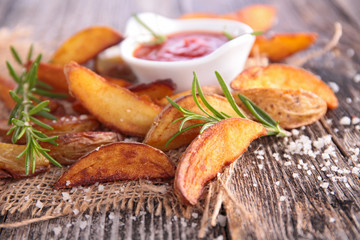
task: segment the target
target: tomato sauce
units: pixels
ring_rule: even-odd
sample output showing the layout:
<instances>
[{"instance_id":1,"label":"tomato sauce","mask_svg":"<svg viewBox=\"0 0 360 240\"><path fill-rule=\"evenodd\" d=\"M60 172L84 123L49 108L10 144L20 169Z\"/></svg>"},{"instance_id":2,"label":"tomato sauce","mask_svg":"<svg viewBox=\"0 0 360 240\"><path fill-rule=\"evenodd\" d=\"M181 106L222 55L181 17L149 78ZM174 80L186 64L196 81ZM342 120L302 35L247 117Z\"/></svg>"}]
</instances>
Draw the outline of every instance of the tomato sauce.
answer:
<instances>
[{"instance_id":1,"label":"tomato sauce","mask_svg":"<svg viewBox=\"0 0 360 240\"><path fill-rule=\"evenodd\" d=\"M221 33L205 32L182 32L167 36L167 40L161 44L144 44L138 47L134 52L134 57L147 60L158 61L180 61L189 60L202 57L208 55L228 41L228 39L225 35Z\"/></svg>"}]
</instances>

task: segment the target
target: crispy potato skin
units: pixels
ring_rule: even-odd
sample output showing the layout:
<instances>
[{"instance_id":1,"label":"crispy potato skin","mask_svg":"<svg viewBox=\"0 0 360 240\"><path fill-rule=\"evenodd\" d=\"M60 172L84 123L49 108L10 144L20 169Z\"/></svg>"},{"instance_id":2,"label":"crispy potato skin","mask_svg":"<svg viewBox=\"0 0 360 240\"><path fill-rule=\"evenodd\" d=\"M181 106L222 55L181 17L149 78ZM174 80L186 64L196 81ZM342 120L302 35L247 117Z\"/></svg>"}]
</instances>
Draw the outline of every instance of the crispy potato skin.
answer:
<instances>
[{"instance_id":1,"label":"crispy potato skin","mask_svg":"<svg viewBox=\"0 0 360 240\"><path fill-rule=\"evenodd\" d=\"M243 105L237 94L240 93L246 96L257 105L271 116L274 120L279 122L280 126L286 129L291 129L296 128L316 122L319 119L326 114L327 108L326 102L323 99L311 92L299 89L285 89L263 88L258 89L246 89L233 93L236 103L244 109L247 110Z\"/></svg>"},{"instance_id":2,"label":"crispy potato skin","mask_svg":"<svg viewBox=\"0 0 360 240\"><path fill-rule=\"evenodd\" d=\"M166 79L162 80L158 80L147 84L143 84L133 85L127 88L131 91L136 94L140 96L145 95L149 97L153 100L158 100L167 96L171 96L174 92L176 88L176 84L170 79Z\"/></svg>"},{"instance_id":3,"label":"crispy potato skin","mask_svg":"<svg viewBox=\"0 0 360 240\"><path fill-rule=\"evenodd\" d=\"M265 36L257 36L256 40L250 53L250 56L264 55L272 61L277 62L282 60L298 52L308 48L316 41L317 37L317 33L278 33L267 39Z\"/></svg>"},{"instance_id":4,"label":"crispy potato skin","mask_svg":"<svg viewBox=\"0 0 360 240\"><path fill-rule=\"evenodd\" d=\"M15 102L11 97L9 94L9 91L14 89L16 87L15 83L2 76L0 76L0 98L4 103L7 108L11 110L12 109L15 107Z\"/></svg>"},{"instance_id":5,"label":"crispy potato skin","mask_svg":"<svg viewBox=\"0 0 360 240\"><path fill-rule=\"evenodd\" d=\"M27 146L12 144L0 143L0 169L7 173L11 175L11 177L15 179L19 179L34 176L47 171L49 168L49 161L45 157L41 156L40 157L36 156L36 166L34 175L31 170L32 168L30 163L30 171L28 176L25 175L25 156L18 158L17 157L25 148Z\"/></svg>"},{"instance_id":6,"label":"crispy potato skin","mask_svg":"<svg viewBox=\"0 0 360 240\"><path fill-rule=\"evenodd\" d=\"M152 179L170 179L174 177L175 171L173 163L170 160L163 152L148 145L138 143L120 142L104 146L99 149L92 152L82 158L70 167L60 178L55 184L55 189L66 188L70 188L81 185L88 185L97 182L105 182L121 180Z\"/></svg>"},{"instance_id":7,"label":"crispy potato skin","mask_svg":"<svg viewBox=\"0 0 360 240\"><path fill-rule=\"evenodd\" d=\"M38 119L54 128L53 130L49 130L41 127L37 125L33 126L37 129L41 131L48 136L53 136L62 135L68 133L80 132L89 131L93 131L97 129L100 125L98 121L92 116L85 115L80 117L74 116L66 116L58 117L58 121L53 121L48 119L40 118ZM10 127L7 123L7 120L0 120L0 136L2 136L2 141L10 143L11 141L11 136L6 134ZM18 144L25 144L25 139L21 138L18 142Z\"/></svg>"},{"instance_id":8,"label":"crispy potato skin","mask_svg":"<svg viewBox=\"0 0 360 240\"><path fill-rule=\"evenodd\" d=\"M207 129L192 142L180 158L176 171L174 183L175 191L179 198L185 202L195 205L200 197L206 183L215 177L218 173L222 171L225 166L230 164L240 157L243 152L245 152L250 143L257 138L266 135L266 129L261 125L250 120L239 118L232 118L223 120L212 126Z\"/></svg>"},{"instance_id":9,"label":"crispy potato skin","mask_svg":"<svg viewBox=\"0 0 360 240\"><path fill-rule=\"evenodd\" d=\"M81 64L85 63L89 60L93 58L105 49L109 47L119 43L123 39L121 35L113 29L108 27L102 26L94 26L83 30L75 34L62 44L57 50L53 56L50 62L56 65L63 66L71 61L75 61Z\"/></svg>"},{"instance_id":10,"label":"crispy potato skin","mask_svg":"<svg viewBox=\"0 0 360 240\"><path fill-rule=\"evenodd\" d=\"M78 160L79 158L92 151L98 147L105 145L123 140L123 138L120 134L113 132L78 132L74 133L71 133L60 135L56 142L59 144L56 146L46 142L41 142L40 145L45 148L50 150L49 154L58 162L63 165L67 165L72 164Z\"/></svg>"},{"instance_id":11,"label":"crispy potato skin","mask_svg":"<svg viewBox=\"0 0 360 240\"><path fill-rule=\"evenodd\" d=\"M301 89L312 92L325 100L328 108L333 109L338 108L338 100L337 98L329 86L313 74L303 69L281 64L271 64L266 67L252 67L245 70L236 77L231 83L231 87L235 90L239 90L253 88L269 88L292 89Z\"/></svg>"},{"instance_id":12,"label":"crispy potato skin","mask_svg":"<svg viewBox=\"0 0 360 240\"><path fill-rule=\"evenodd\" d=\"M179 128L181 122L172 123L177 119L182 117L183 113L178 110L169 103L160 113L156 118L145 138L144 143L164 151L172 149L175 149L184 145L188 145L199 133L201 127L194 128L187 131L181 134L174 139L166 146L166 142L175 134L178 132ZM237 116L228 101L224 97L213 94L205 94L205 96L208 101L214 108L227 114L231 116ZM205 114L197 107L191 94L179 98L174 101L182 107L194 112L201 114ZM184 128L197 123L201 123L203 121L195 120L191 120L184 124ZM207 110L207 108L202 104L201 104L203 108ZM201 102L200 97L198 97L200 103Z\"/></svg>"},{"instance_id":13,"label":"crispy potato skin","mask_svg":"<svg viewBox=\"0 0 360 240\"><path fill-rule=\"evenodd\" d=\"M38 79L48 84L53 87L54 91L57 92L68 94L68 86L64 72L63 67L57 65L40 62L37 73ZM30 61L28 65L30 67L32 63Z\"/></svg>"},{"instance_id":14,"label":"crispy potato skin","mask_svg":"<svg viewBox=\"0 0 360 240\"><path fill-rule=\"evenodd\" d=\"M135 136L144 137L151 125L155 117L160 111L160 107L155 104L151 101L138 96L127 89L109 83L104 79L90 70L81 66L74 62L73 62L65 66L65 71L71 92L82 105L101 122L106 125L114 128L125 134Z\"/></svg>"}]
</instances>

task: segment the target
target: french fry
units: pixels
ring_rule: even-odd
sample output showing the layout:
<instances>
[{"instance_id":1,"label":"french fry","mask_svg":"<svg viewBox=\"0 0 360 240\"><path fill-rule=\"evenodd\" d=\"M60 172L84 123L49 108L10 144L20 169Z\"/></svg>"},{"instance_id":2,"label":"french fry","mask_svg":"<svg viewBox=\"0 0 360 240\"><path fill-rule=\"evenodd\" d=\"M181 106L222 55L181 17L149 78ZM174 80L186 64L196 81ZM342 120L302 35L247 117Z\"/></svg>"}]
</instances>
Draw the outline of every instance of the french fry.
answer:
<instances>
[{"instance_id":1,"label":"french fry","mask_svg":"<svg viewBox=\"0 0 360 240\"><path fill-rule=\"evenodd\" d=\"M272 64L266 67L252 67L245 70L241 73L231 82L231 86L234 90L238 90L254 88L269 88L292 89L301 89L312 92L322 98L327 104L327 108L334 109L338 107L338 100L337 98L329 86L328 86L321 80L313 74L303 69L281 64Z\"/></svg>"},{"instance_id":2,"label":"french fry","mask_svg":"<svg viewBox=\"0 0 360 240\"><path fill-rule=\"evenodd\" d=\"M153 100L157 100L163 98L167 96L171 96L175 90L176 89L176 85L173 81L169 79L164 79L166 80L159 80L146 84L141 84L135 85L128 87L129 90L138 95L145 95L151 97L149 98Z\"/></svg>"},{"instance_id":3,"label":"french fry","mask_svg":"<svg viewBox=\"0 0 360 240\"><path fill-rule=\"evenodd\" d=\"M255 31L266 31L270 29L274 24L276 20L276 14L277 16L276 10L273 6L269 5L261 4L255 4L242 8L235 12L227 14L222 15L218 16L221 18L225 18L242 22L250 26Z\"/></svg>"},{"instance_id":4,"label":"french fry","mask_svg":"<svg viewBox=\"0 0 360 240\"><path fill-rule=\"evenodd\" d=\"M107 145L102 147L97 150L90 153L82 158L70 167L60 178L55 184L55 189L70 188L81 185L88 185L97 182L105 182L121 180L152 179L170 179L174 177L175 172L173 163L170 160L164 153L159 150L147 145L139 143L121 142Z\"/></svg>"},{"instance_id":5,"label":"french fry","mask_svg":"<svg viewBox=\"0 0 360 240\"><path fill-rule=\"evenodd\" d=\"M84 115L79 116L63 116L58 118L58 121L53 121L48 119L42 118L37 118L47 124L53 128L53 130L46 129L41 127L37 125L34 125L34 128L40 131L48 136L55 136L62 135L68 133L81 132L88 131L92 131L96 130L99 126L99 122L92 116ZM0 136L2 136L4 142L11 142L11 136L6 134L11 127L7 124L7 120L0 120ZM25 138L21 138L18 142L18 144L25 144Z\"/></svg>"},{"instance_id":6,"label":"french fry","mask_svg":"<svg viewBox=\"0 0 360 240\"><path fill-rule=\"evenodd\" d=\"M35 159L36 165L34 175L31 170L30 170L28 176L25 175L25 155L19 158L16 157L24 150L26 146L13 144L0 143L0 169L11 175L12 178L17 179L34 176L46 171L49 169L49 161L44 157L35 155ZM30 169L32 168L32 163L30 163Z\"/></svg>"},{"instance_id":7,"label":"french fry","mask_svg":"<svg viewBox=\"0 0 360 240\"><path fill-rule=\"evenodd\" d=\"M57 50L53 56L50 62L51 63L56 65L63 66L71 61L74 61L80 64L86 63L89 60L95 57L102 51L107 48L114 45L119 43L123 39L121 35L113 29L108 27L102 26L94 26L83 30L75 34L62 44Z\"/></svg>"},{"instance_id":8,"label":"french fry","mask_svg":"<svg viewBox=\"0 0 360 240\"><path fill-rule=\"evenodd\" d=\"M263 36L257 36L257 37L250 54L251 56L255 56L259 54L266 57L275 62L280 61L292 55L309 47L316 41L317 37L317 33L280 33L273 35L270 39Z\"/></svg>"},{"instance_id":9,"label":"french fry","mask_svg":"<svg viewBox=\"0 0 360 240\"><path fill-rule=\"evenodd\" d=\"M326 102L323 99L311 92L299 89L286 89L264 88L255 88L253 89L246 89L233 93L236 103L244 109L247 110L243 105L237 95L239 93L243 94L271 116L274 120L279 122L280 126L286 129L296 128L313 123L326 114L327 108Z\"/></svg>"},{"instance_id":10,"label":"french fry","mask_svg":"<svg viewBox=\"0 0 360 240\"><path fill-rule=\"evenodd\" d=\"M172 136L178 132L181 121L173 123L176 119L183 117L183 113L182 113L170 104L164 108L156 118L145 138L144 143L164 151L172 149L175 149L184 145L188 145L199 133L201 127L194 128L187 131L179 135L175 138L166 146L165 146L167 142ZM229 103L224 97L213 94L205 94L205 96L210 105L219 110L231 116L237 116L233 109ZM204 114L198 107L195 103L192 95L186 95L175 100L176 103L180 105L180 106L189 110L200 114ZM182 127L185 128L194 124L200 123L203 121L194 120L190 120ZM203 104L201 104L203 108L209 111ZM200 98L198 96L199 102L201 102Z\"/></svg>"},{"instance_id":11,"label":"french fry","mask_svg":"<svg viewBox=\"0 0 360 240\"><path fill-rule=\"evenodd\" d=\"M129 90L109 83L104 79L90 70L81 66L74 62L73 62L65 66L65 72L69 84L69 88L71 92L81 104L101 122L106 125L114 128L128 135L144 137L148 130L149 130L154 118L160 111L160 107L150 101L140 97L133 93Z\"/></svg>"},{"instance_id":12,"label":"french fry","mask_svg":"<svg viewBox=\"0 0 360 240\"><path fill-rule=\"evenodd\" d=\"M58 146L45 142L41 142L40 144L42 147L50 150L49 154L58 162L63 165L67 165L72 164L78 160L81 157L99 147L108 144L120 141L124 138L120 134L113 132L76 132L74 133L69 133L62 135L60 135L56 141L58 144Z\"/></svg>"},{"instance_id":13,"label":"french fry","mask_svg":"<svg viewBox=\"0 0 360 240\"><path fill-rule=\"evenodd\" d=\"M175 191L179 198L185 202L195 205L200 197L207 182L214 178L217 174L223 170L225 166L231 164L245 152L250 143L257 138L266 135L266 130L262 125L247 119L237 118L229 118L221 121L207 129L192 142L180 158L176 171L174 183Z\"/></svg>"},{"instance_id":14,"label":"french fry","mask_svg":"<svg viewBox=\"0 0 360 240\"><path fill-rule=\"evenodd\" d=\"M0 76L0 99L4 102L5 106L9 109L13 109L14 108L16 104L9 94L9 91L14 89L16 87L15 83L2 76Z\"/></svg>"}]
</instances>

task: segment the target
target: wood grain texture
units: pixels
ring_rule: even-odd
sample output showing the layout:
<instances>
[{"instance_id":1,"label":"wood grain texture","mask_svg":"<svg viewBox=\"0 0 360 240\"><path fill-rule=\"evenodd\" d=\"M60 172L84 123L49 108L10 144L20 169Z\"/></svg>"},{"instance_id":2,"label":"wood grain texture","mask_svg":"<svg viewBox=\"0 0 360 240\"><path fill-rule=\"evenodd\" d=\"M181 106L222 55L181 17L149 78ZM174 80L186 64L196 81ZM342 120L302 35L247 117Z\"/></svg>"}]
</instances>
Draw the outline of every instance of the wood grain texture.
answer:
<instances>
[{"instance_id":1,"label":"wood grain texture","mask_svg":"<svg viewBox=\"0 0 360 240\"><path fill-rule=\"evenodd\" d=\"M308 62L305 67L321 77L326 83L335 83L339 88L338 95L340 107L327 113L323 120L301 130L287 141L274 137L264 138L253 143L247 152L238 161L233 178L228 186L237 200L248 212L248 216L237 212L232 202L227 202L225 206L228 222L226 227L219 226L209 229L205 239L214 239L218 237L237 239L360 239L360 179L354 174L339 173L339 169L347 169L351 171L355 164L359 164L358 159L354 158L352 150L360 146L360 134L353 124L347 126L339 123L343 117L360 117L360 83L355 81L360 71L360 0L332 0L324 1L302 0L291 1L285 0L224 0L220 2L213 0L137 0L109 1L83 0L79 1L61 0L51 1L31 0L1 0L0 5L0 27L13 27L19 24L32 26L35 40L43 42L50 48L55 48L64 40L78 30L94 24L111 26L122 31L126 20L133 12L151 11L171 17L176 17L186 12L196 11L226 13L253 3L265 3L275 5L278 10L278 22L273 31L313 31L319 33L319 40L315 48L323 46L333 34L333 22L338 21L343 25L343 35L337 50ZM86 212L76 217L67 216L14 229L0 229L0 239L171 239L196 239L201 217L188 219L166 216L164 208L159 214L155 214L158 205L153 203L153 209L142 209L139 215L134 216L135 209L114 209L91 213ZM319 154L315 158L284 151L290 142L299 139L301 135L306 135L313 141L330 134L332 138L330 145L335 149L335 155L325 160ZM0 222L15 222L27 217L29 213L0 215ZM56 227L61 227L59 234L55 235ZM328 161L331 166L323 170ZM264 151L263 155L259 154L260 150ZM324 182L329 184L325 189Z\"/></svg>"}]
</instances>

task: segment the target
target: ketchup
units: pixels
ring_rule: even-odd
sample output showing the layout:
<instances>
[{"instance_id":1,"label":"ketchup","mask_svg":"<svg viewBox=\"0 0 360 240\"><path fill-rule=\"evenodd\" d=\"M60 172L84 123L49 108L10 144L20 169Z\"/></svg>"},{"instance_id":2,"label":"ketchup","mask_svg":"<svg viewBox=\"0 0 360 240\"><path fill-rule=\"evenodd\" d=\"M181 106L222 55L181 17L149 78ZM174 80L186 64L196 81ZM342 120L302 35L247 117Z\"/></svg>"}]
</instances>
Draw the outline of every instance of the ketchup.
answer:
<instances>
[{"instance_id":1,"label":"ketchup","mask_svg":"<svg viewBox=\"0 0 360 240\"><path fill-rule=\"evenodd\" d=\"M144 44L139 46L134 52L134 57L147 60L158 61L178 61L189 60L202 57L208 55L228 41L227 37L223 33L203 32L181 32L168 36L166 41L161 44Z\"/></svg>"}]
</instances>

